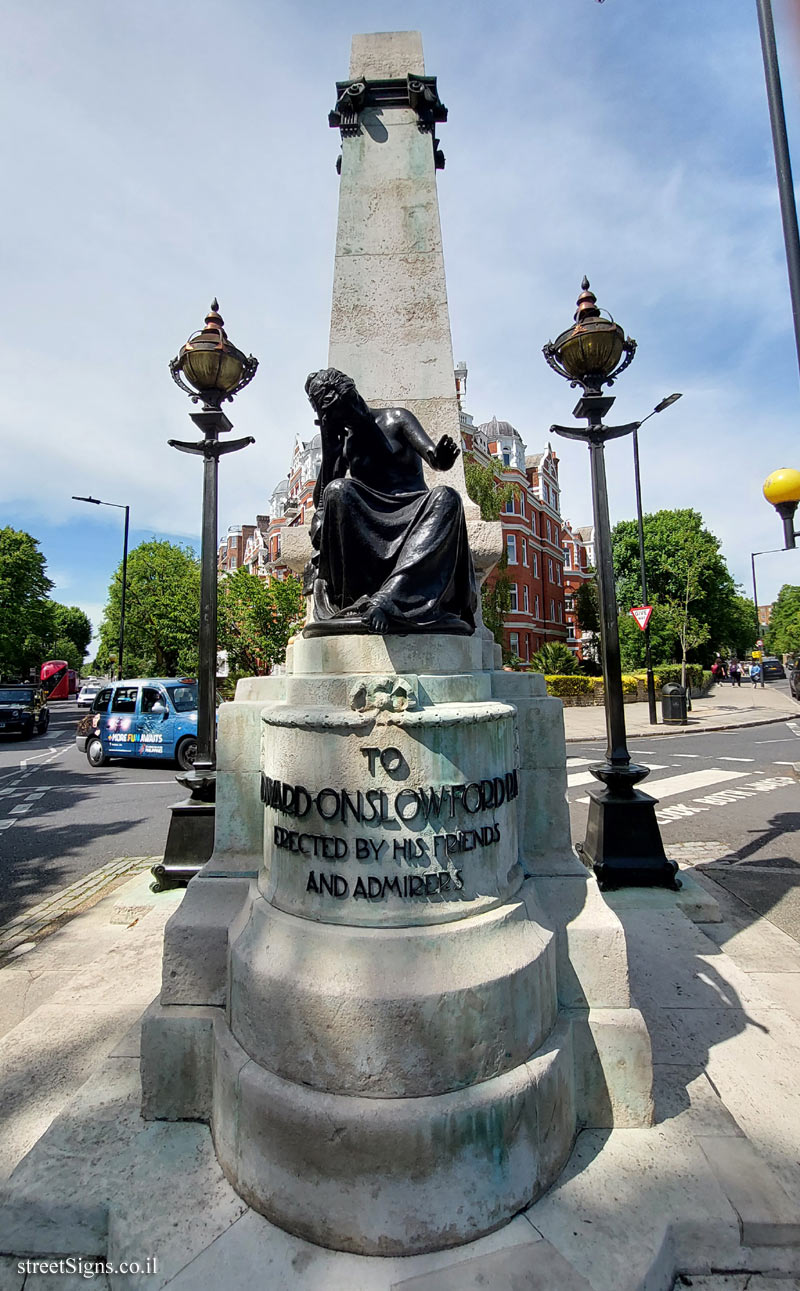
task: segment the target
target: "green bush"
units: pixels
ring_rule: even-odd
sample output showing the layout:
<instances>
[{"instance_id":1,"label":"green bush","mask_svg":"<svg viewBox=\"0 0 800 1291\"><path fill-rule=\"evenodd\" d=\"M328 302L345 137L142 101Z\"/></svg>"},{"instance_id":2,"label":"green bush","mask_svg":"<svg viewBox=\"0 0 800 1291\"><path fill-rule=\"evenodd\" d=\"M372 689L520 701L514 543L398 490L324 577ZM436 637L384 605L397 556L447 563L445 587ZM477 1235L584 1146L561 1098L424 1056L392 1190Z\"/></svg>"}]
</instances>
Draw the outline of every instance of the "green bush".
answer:
<instances>
[{"instance_id":1,"label":"green bush","mask_svg":"<svg viewBox=\"0 0 800 1291\"><path fill-rule=\"evenodd\" d=\"M660 688L669 683L681 684L681 664L664 664L655 666L654 670L655 687ZM694 689L700 689L703 684L703 670L700 664L686 664L687 683Z\"/></svg>"},{"instance_id":2,"label":"green bush","mask_svg":"<svg viewBox=\"0 0 800 1291\"><path fill-rule=\"evenodd\" d=\"M560 698L592 694L594 687L594 679L577 674L564 675L556 674L550 674L545 676L548 694Z\"/></svg>"}]
</instances>

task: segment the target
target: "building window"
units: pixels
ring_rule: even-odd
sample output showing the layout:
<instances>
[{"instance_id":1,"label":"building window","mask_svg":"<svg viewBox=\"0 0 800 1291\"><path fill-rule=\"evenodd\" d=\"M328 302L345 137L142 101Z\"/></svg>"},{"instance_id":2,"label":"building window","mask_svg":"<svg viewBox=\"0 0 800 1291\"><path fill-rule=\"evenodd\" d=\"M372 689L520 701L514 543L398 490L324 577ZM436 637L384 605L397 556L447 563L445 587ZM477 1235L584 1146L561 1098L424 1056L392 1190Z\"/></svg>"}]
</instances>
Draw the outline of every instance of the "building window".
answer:
<instances>
[{"instance_id":1,"label":"building window","mask_svg":"<svg viewBox=\"0 0 800 1291\"><path fill-rule=\"evenodd\" d=\"M513 534L508 534L506 538L507 559L509 564L515 565L517 561L516 536Z\"/></svg>"},{"instance_id":2,"label":"building window","mask_svg":"<svg viewBox=\"0 0 800 1291\"><path fill-rule=\"evenodd\" d=\"M530 519L531 523L531 531L534 536L536 535L536 513L532 510Z\"/></svg>"},{"instance_id":3,"label":"building window","mask_svg":"<svg viewBox=\"0 0 800 1291\"><path fill-rule=\"evenodd\" d=\"M529 589L527 584L523 584L523 610L526 615L529 611Z\"/></svg>"},{"instance_id":4,"label":"building window","mask_svg":"<svg viewBox=\"0 0 800 1291\"><path fill-rule=\"evenodd\" d=\"M563 546L565 568L570 570L571 566L571 553L570 548L567 544Z\"/></svg>"},{"instance_id":5,"label":"building window","mask_svg":"<svg viewBox=\"0 0 800 1291\"><path fill-rule=\"evenodd\" d=\"M514 514L514 500L513 496L505 503L505 512L509 514Z\"/></svg>"},{"instance_id":6,"label":"building window","mask_svg":"<svg viewBox=\"0 0 800 1291\"><path fill-rule=\"evenodd\" d=\"M555 612L555 602L552 597L550 600L550 620L554 622L556 617Z\"/></svg>"},{"instance_id":7,"label":"building window","mask_svg":"<svg viewBox=\"0 0 800 1291\"><path fill-rule=\"evenodd\" d=\"M509 647L510 653L514 656L519 657L519 634L516 632L509 632Z\"/></svg>"},{"instance_id":8,"label":"building window","mask_svg":"<svg viewBox=\"0 0 800 1291\"><path fill-rule=\"evenodd\" d=\"M563 621L563 617L562 606L560 601L557 608L558 612L558 621L561 622Z\"/></svg>"},{"instance_id":9,"label":"building window","mask_svg":"<svg viewBox=\"0 0 800 1291\"><path fill-rule=\"evenodd\" d=\"M550 519L546 519L546 526L547 540L552 542L552 531Z\"/></svg>"},{"instance_id":10,"label":"building window","mask_svg":"<svg viewBox=\"0 0 800 1291\"><path fill-rule=\"evenodd\" d=\"M548 578L551 583L554 581L554 577L553 564L552 558L548 558Z\"/></svg>"},{"instance_id":11,"label":"building window","mask_svg":"<svg viewBox=\"0 0 800 1291\"><path fill-rule=\"evenodd\" d=\"M550 501L550 491L547 483L543 483L542 490L543 488L543 499L548 505Z\"/></svg>"},{"instance_id":12,"label":"building window","mask_svg":"<svg viewBox=\"0 0 800 1291\"><path fill-rule=\"evenodd\" d=\"M527 542L524 536L521 541L522 547L522 562L523 566L528 566L528 553Z\"/></svg>"},{"instance_id":13,"label":"building window","mask_svg":"<svg viewBox=\"0 0 800 1291\"><path fill-rule=\"evenodd\" d=\"M538 556L535 550L532 554L532 569L534 577L538 578Z\"/></svg>"},{"instance_id":14,"label":"building window","mask_svg":"<svg viewBox=\"0 0 800 1291\"><path fill-rule=\"evenodd\" d=\"M503 465L506 467L510 467L511 463L510 457L510 453L504 450L502 454Z\"/></svg>"},{"instance_id":15,"label":"building window","mask_svg":"<svg viewBox=\"0 0 800 1291\"><path fill-rule=\"evenodd\" d=\"M525 645L526 653L525 657L527 663L530 659L530 642L531 640L529 632L525 637Z\"/></svg>"},{"instance_id":16,"label":"building window","mask_svg":"<svg viewBox=\"0 0 800 1291\"><path fill-rule=\"evenodd\" d=\"M538 593L535 597L534 606L534 617L538 620L540 617L540 599Z\"/></svg>"},{"instance_id":17,"label":"building window","mask_svg":"<svg viewBox=\"0 0 800 1291\"><path fill-rule=\"evenodd\" d=\"M568 612L573 612L575 607L574 604L574 596L570 595L565 596L565 607Z\"/></svg>"},{"instance_id":18,"label":"building window","mask_svg":"<svg viewBox=\"0 0 800 1291\"><path fill-rule=\"evenodd\" d=\"M518 590L516 582L510 584L510 608L511 612L517 612L518 608Z\"/></svg>"},{"instance_id":19,"label":"building window","mask_svg":"<svg viewBox=\"0 0 800 1291\"><path fill-rule=\"evenodd\" d=\"M562 583L561 572L561 568L560 564L556 563L556 582L560 587Z\"/></svg>"}]
</instances>

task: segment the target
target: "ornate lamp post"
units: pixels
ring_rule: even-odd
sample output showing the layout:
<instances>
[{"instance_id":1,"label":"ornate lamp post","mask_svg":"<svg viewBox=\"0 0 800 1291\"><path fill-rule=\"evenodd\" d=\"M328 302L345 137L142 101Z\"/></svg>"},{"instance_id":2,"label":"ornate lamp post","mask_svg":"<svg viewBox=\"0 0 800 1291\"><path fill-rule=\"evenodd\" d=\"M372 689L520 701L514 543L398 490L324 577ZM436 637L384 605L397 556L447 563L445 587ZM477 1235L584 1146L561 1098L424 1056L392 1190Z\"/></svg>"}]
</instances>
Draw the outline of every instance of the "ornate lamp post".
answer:
<instances>
[{"instance_id":1,"label":"ornate lamp post","mask_svg":"<svg viewBox=\"0 0 800 1291\"><path fill-rule=\"evenodd\" d=\"M603 316L584 277L573 325L542 349L548 364L574 387L581 386L584 392L572 414L587 421L586 429L553 425L551 432L587 443L590 455L607 732L606 762L588 768L603 786L591 791L586 837L581 849L584 861L593 867L601 888L628 886L661 886L677 889L677 864L666 857L655 815L655 800L635 787L649 774L649 768L631 763L626 740L617 611L604 457L604 442L638 430L639 422L614 427L604 426L602 419L616 400L602 393L632 361L637 346L610 317Z\"/></svg>"},{"instance_id":2,"label":"ornate lamp post","mask_svg":"<svg viewBox=\"0 0 800 1291\"><path fill-rule=\"evenodd\" d=\"M169 366L174 380L200 408L189 415L204 437L199 443L169 439L170 447L204 458L202 517L198 693L198 737L196 758L191 772L177 779L191 790L191 801L174 806L163 865L152 868L159 887L189 880L200 868L213 850L213 804L215 797L216 747L217 576L217 498L219 457L255 443L251 436L222 443L219 437L234 428L220 405L230 400L253 379L259 362L252 356L247 357L228 340L216 298L205 320L205 326L187 340Z\"/></svg>"}]
</instances>

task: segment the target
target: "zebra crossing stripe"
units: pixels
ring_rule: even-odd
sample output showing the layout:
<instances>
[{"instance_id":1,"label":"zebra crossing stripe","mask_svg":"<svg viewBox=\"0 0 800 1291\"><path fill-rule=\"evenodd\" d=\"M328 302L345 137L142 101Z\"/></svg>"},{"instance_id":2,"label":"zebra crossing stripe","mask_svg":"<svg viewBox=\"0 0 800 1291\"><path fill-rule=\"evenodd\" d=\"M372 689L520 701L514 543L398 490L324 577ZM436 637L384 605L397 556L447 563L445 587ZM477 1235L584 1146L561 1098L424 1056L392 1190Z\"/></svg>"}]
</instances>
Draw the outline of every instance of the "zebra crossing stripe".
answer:
<instances>
[{"instance_id":1,"label":"zebra crossing stripe","mask_svg":"<svg viewBox=\"0 0 800 1291\"><path fill-rule=\"evenodd\" d=\"M739 771L731 771L720 768L710 768L661 779L653 783L645 780L639 787L658 800L727 781L744 778L750 773ZM589 803L588 796L577 800L582 803Z\"/></svg>"},{"instance_id":2,"label":"zebra crossing stripe","mask_svg":"<svg viewBox=\"0 0 800 1291\"><path fill-rule=\"evenodd\" d=\"M567 780L568 789L576 788L586 784L595 783L599 783L594 775L590 772L575 773L577 774L568 775ZM650 764L650 771L666 769L666 765L654 764ZM598 765L597 760L594 760L594 765Z\"/></svg>"}]
</instances>

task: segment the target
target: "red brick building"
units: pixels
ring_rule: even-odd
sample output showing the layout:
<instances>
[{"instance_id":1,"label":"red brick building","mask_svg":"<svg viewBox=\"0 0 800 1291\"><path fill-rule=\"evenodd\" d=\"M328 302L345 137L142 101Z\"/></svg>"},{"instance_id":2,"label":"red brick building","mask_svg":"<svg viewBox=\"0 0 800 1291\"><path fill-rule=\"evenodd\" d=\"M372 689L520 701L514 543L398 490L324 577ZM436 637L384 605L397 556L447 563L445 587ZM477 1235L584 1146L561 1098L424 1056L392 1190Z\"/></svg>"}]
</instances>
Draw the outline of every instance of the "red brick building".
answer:
<instances>
[{"instance_id":1,"label":"red brick building","mask_svg":"<svg viewBox=\"0 0 800 1291\"><path fill-rule=\"evenodd\" d=\"M577 622L576 609L576 598L579 588L595 576L588 571L594 567L594 526L584 526L573 529L569 521L564 521L562 533L564 556L565 615L567 627L567 645L579 659L598 657L599 646L593 633L583 633Z\"/></svg>"},{"instance_id":2,"label":"red brick building","mask_svg":"<svg viewBox=\"0 0 800 1291\"><path fill-rule=\"evenodd\" d=\"M475 427L472 417L463 410L467 376L466 364L461 363L456 369L456 380L461 410L462 447L481 465L492 465L501 482L515 485L515 496L507 503L501 519L508 565L502 573L510 583L511 606L504 625L504 651L526 662L544 643L567 640L564 597L564 558L557 456L549 444L545 452L526 456L525 445L519 433L510 423L495 418ZM489 577L494 581L500 572L496 571Z\"/></svg>"}]
</instances>

